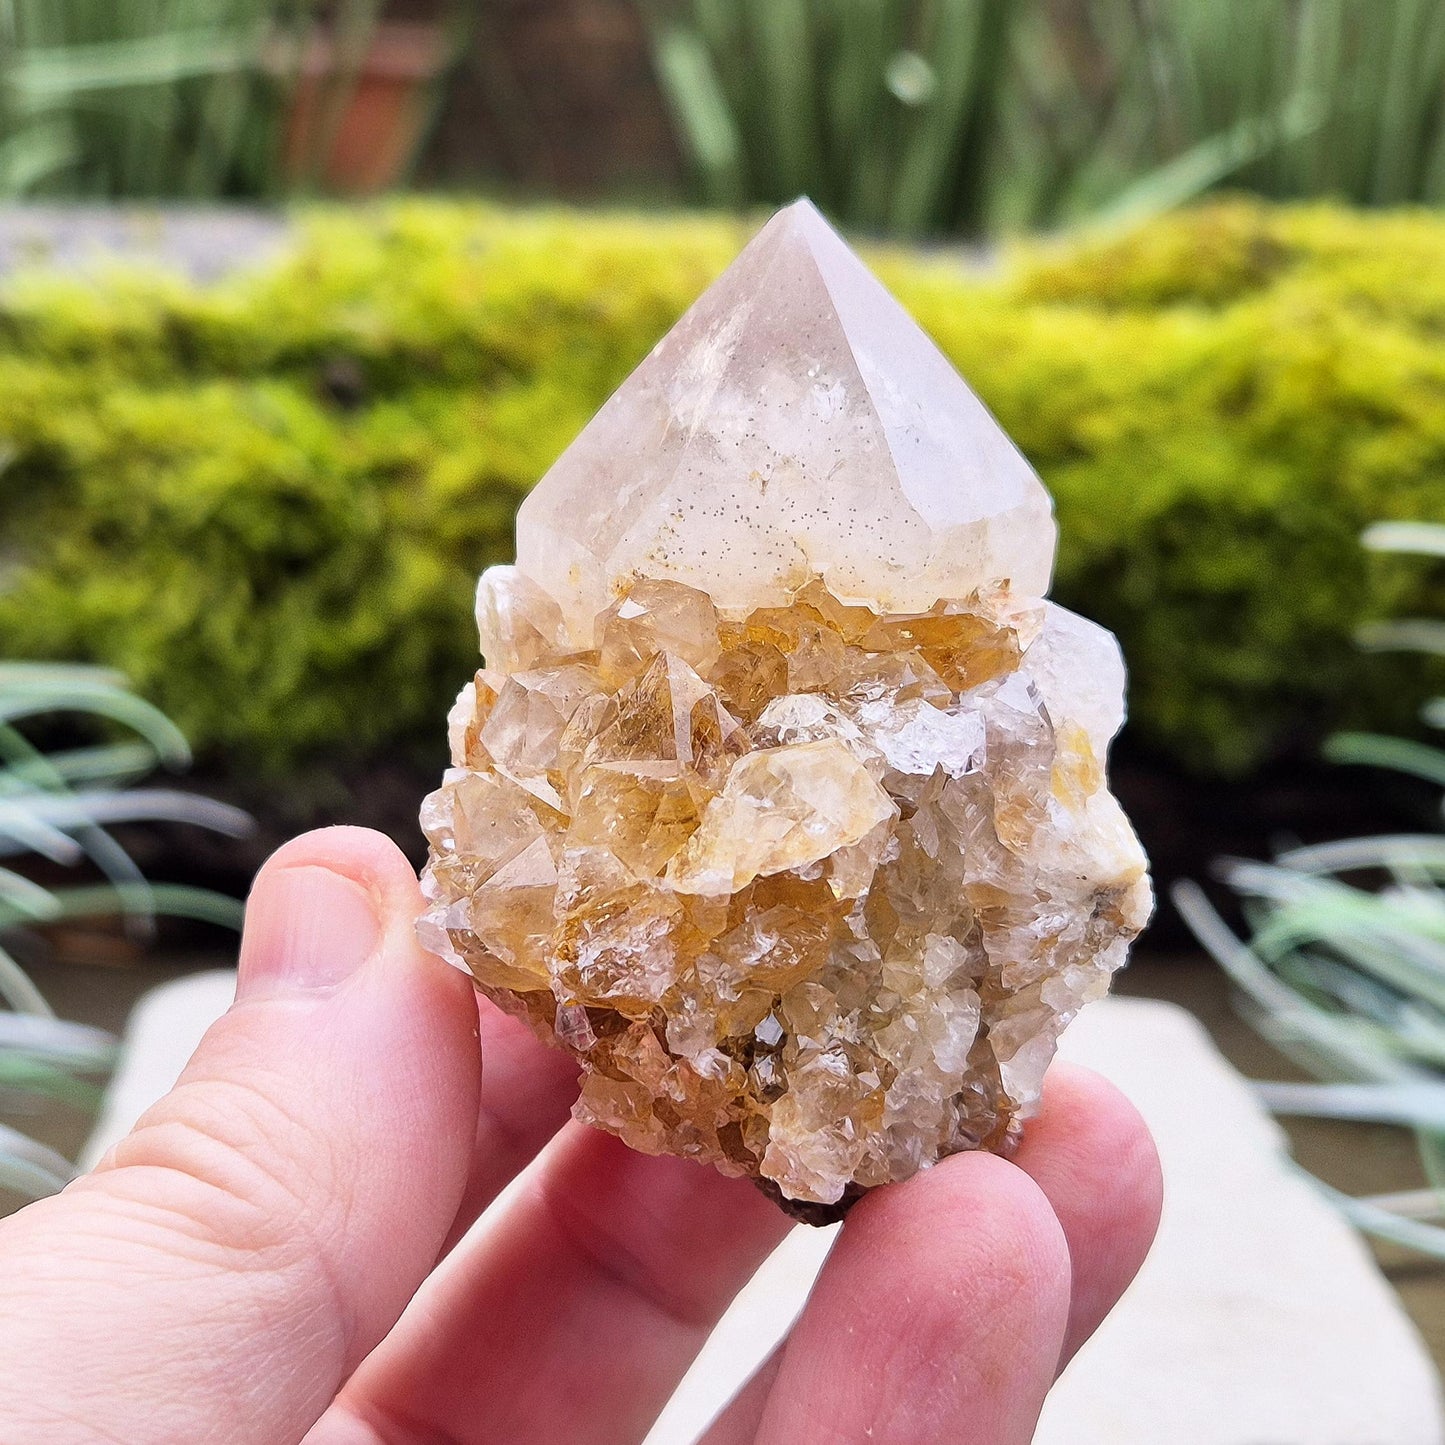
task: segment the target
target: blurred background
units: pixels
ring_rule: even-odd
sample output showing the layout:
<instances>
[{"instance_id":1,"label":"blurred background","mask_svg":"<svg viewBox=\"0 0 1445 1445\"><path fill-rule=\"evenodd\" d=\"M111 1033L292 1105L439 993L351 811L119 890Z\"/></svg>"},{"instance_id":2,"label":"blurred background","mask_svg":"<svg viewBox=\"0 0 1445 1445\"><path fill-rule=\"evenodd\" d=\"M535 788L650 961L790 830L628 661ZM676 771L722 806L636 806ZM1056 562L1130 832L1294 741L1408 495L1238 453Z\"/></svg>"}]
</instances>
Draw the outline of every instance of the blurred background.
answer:
<instances>
[{"instance_id":1,"label":"blurred background","mask_svg":"<svg viewBox=\"0 0 1445 1445\"><path fill-rule=\"evenodd\" d=\"M355 194L412 185L537 197L756 208L808 191L837 221L891 236L977 238L1161 210L1225 184L1274 198L1333 197L1372 206L1435 201L1445 190L1439 91L1445 66L1445 18L1427 1L1200 0L706 0L181 0L111 6L79 0L12 0L1 16L4 68L0 193L16 199L275 199L326 192Z\"/></svg>"},{"instance_id":2,"label":"blurred background","mask_svg":"<svg viewBox=\"0 0 1445 1445\"><path fill-rule=\"evenodd\" d=\"M4 99L0 187L9 198L267 200L320 191L353 194L413 185L501 194L743 207L783 202L805 190L839 222L889 235L976 238L1154 211L1226 184L1273 198L1328 196L1372 206L1436 201L1445 189L1439 91L1445 67L1445 18L1427 1L1290 0L1019 0L508 0L155 0L137 5L12 0L3 13Z\"/></svg>"},{"instance_id":3,"label":"blurred background","mask_svg":"<svg viewBox=\"0 0 1445 1445\"><path fill-rule=\"evenodd\" d=\"M445 708L476 663L470 592L480 568L509 558L514 507L586 419L778 203L807 192L855 241L1036 463L1059 503L1058 599L1116 630L1131 664L1131 719L1114 755L1117 787L1157 865L1161 911L1122 987L1187 1004L1246 1073L1368 1090L1290 1096L1296 1149L1378 1246L1439 1361L1445 1357L1437 1186L1445 1177L1445 839L1439 834L1445 646L1445 14L1438 0L209 0L205 0L0 0L0 990L13 1009L0 1028L1 1186L19 1199L65 1178L132 1003L152 984L230 955L239 899L264 853L300 827L345 820L385 827L418 859L417 803L444 767Z\"/></svg>"}]
</instances>

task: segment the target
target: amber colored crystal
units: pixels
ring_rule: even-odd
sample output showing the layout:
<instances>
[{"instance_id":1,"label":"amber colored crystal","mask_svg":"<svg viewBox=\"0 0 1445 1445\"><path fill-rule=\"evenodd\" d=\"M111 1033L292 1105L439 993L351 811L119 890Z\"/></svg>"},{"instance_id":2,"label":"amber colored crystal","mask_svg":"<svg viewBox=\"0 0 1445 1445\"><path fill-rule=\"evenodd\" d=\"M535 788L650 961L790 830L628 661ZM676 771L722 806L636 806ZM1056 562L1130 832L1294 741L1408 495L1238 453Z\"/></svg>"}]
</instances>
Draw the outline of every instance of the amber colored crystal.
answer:
<instances>
[{"instance_id":1,"label":"amber colored crystal","mask_svg":"<svg viewBox=\"0 0 1445 1445\"><path fill-rule=\"evenodd\" d=\"M811 207L783 211L617 393L521 508L518 565L484 573L476 607L486 667L463 689L449 718L453 768L422 810L431 850L422 933L432 949L470 972L483 992L583 1064L577 1115L645 1151L677 1153L753 1179L802 1219L835 1219L861 1194L969 1148L1008 1150L1036 1100L1060 1030L1107 985L1152 906L1144 856L1104 777L1107 748L1123 717L1124 665L1108 632L1043 600L1055 540L1047 493L979 401Z\"/></svg>"},{"instance_id":2,"label":"amber colored crystal","mask_svg":"<svg viewBox=\"0 0 1445 1445\"><path fill-rule=\"evenodd\" d=\"M495 693L486 680L463 691L457 767L423 812L431 849L427 935L434 948L468 968L486 994L577 1055L586 1068L577 1114L649 1152L666 1150L754 1176L812 1219L832 1217L864 1189L902 1178L960 1148L1005 1148L1034 1102L1058 1032L1082 1003L1102 992L1150 907L1142 853L1105 786L1102 765L1086 728L1046 704L1014 628L970 605L860 622L857 607L818 607L817 583L792 609L768 607L735 623L736 636L767 636L787 660L804 647L831 662L801 691L754 697L740 723L718 695L723 682L735 691L734 646L714 644L719 628L684 587L653 580L641 605L668 622L654 628L626 599L599 623L604 662L535 657ZM1046 676L1055 698L1107 671L1115 654L1107 634L1068 618L1076 633L1071 671ZM620 618L629 624L626 645L608 638Z\"/></svg>"}]
</instances>

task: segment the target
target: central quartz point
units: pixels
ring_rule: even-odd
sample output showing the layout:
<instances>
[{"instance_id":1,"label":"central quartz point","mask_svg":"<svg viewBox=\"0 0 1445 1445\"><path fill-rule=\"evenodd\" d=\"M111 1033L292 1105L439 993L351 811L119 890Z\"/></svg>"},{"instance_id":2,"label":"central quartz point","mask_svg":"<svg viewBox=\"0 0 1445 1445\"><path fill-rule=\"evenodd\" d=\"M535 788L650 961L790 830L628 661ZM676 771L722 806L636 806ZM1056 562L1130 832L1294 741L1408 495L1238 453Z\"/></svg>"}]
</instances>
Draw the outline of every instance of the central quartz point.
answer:
<instances>
[{"instance_id":1,"label":"central quartz point","mask_svg":"<svg viewBox=\"0 0 1445 1445\"><path fill-rule=\"evenodd\" d=\"M1123 718L1124 667L1111 634L1045 601L1056 539L1048 496L1036 475L950 364L806 201L779 213L599 412L519 509L517 564L483 574L477 608L485 663L451 713L452 771L424 808L428 944L472 973L483 992L583 1062L578 1115L648 1152L672 1152L753 1177L802 1218L835 1219L858 1194L968 1148L1008 1149L1033 1105L1061 1028L1106 986L1152 906L1144 855L1103 778L1107 746Z\"/></svg>"}]
</instances>

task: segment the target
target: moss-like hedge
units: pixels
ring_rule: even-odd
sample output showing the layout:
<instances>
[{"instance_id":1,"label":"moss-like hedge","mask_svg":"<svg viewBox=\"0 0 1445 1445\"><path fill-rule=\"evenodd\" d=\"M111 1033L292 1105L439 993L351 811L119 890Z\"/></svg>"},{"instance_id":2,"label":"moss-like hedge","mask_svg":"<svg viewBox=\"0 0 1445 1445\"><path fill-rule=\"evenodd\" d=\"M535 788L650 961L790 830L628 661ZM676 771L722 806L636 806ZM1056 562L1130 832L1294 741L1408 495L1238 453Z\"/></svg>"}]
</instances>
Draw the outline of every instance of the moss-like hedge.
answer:
<instances>
[{"instance_id":1,"label":"moss-like hedge","mask_svg":"<svg viewBox=\"0 0 1445 1445\"><path fill-rule=\"evenodd\" d=\"M735 222L514 212L474 205L407 201L368 212L307 214L285 259L207 288L134 272L79 279L33 270L0 288L0 654L101 659L125 669L202 747L238 769L295 774L384 750L436 746L445 705L474 660L469 598L477 569L509 555L514 505L589 415L746 237ZM1194 768L1234 773L1335 723L1406 724L1428 684L1417 662L1359 656L1351 633L1366 615L1442 605L1419 568L1369 561L1356 546L1359 529L1379 517L1445 517L1445 220L1223 203L1090 248L1015 256L998 272L969 274L951 258L882 253L878 267L990 404L1055 490L1062 528L1057 596L1119 631L1132 667L1134 736Z\"/></svg>"}]
</instances>

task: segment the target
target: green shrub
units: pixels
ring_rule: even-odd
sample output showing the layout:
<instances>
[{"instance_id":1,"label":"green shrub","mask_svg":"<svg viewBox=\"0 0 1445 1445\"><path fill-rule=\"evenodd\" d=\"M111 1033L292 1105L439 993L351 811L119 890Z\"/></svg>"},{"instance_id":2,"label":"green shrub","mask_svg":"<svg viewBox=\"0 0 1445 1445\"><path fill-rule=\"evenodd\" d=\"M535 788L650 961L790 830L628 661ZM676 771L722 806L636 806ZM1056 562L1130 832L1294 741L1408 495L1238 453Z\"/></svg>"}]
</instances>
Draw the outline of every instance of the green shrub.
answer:
<instances>
[{"instance_id":1,"label":"green shrub","mask_svg":"<svg viewBox=\"0 0 1445 1445\"><path fill-rule=\"evenodd\" d=\"M446 703L475 660L469 601L476 571L509 555L514 506L588 416L742 242L745 229L727 220L598 217L413 200L372 211L309 213L287 258L210 288L134 273L75 278L32 270L0 291L0 653L102 661L123 670L210 755L236 770L297 777L385 751L436 749ZM1434 682L1411 663L1357 654L1350 637L1366 617L1438 607L1418 573L1362 556L1355 537L1377 518L1445 516L1445 221L1414 214L1364 217L1328 208L1273 210L1233 201L1167 219L1124 239L1014 256L995 274L968 274L951 257L881 253L879 269L978 389L1054 489L1062 527L1057 596L1119 631L1132 666L1134 737L1198 770L1236 773L1337 725L1402 726Z\"/></svg>"}]
</instances>

